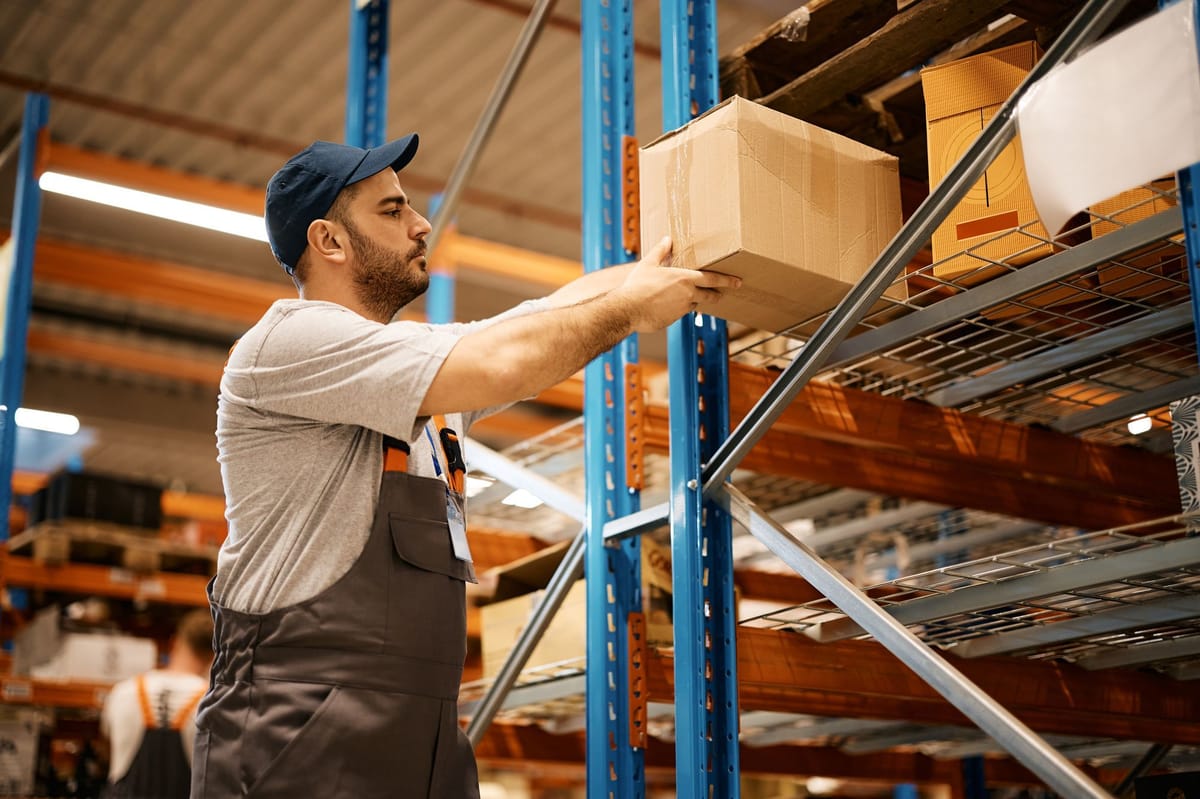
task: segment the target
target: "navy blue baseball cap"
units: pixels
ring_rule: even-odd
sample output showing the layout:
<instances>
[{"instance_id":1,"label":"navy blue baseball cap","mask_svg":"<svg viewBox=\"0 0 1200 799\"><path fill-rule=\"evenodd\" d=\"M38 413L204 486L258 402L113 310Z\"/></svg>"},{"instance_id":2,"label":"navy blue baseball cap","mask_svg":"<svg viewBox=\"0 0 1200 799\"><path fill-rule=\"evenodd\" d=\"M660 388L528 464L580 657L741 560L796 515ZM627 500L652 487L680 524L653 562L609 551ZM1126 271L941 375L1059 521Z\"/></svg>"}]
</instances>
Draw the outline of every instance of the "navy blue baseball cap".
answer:
<instances>
[{"instance_id":1,"label":"navy blue baseball cap","mask_svg":"<svg viewBox=\"0 0 1200 799\"><path fill-rule=\"evenodd\" d=\"M398 172L412 160L418 148L418 135L413 133L370 150L324 141L317 141L290 159L269 181L266 192L265 219L270 246L277 260L291 274L307 246L307 229L313 221L324 217L341 191L348 186L372 176L390 167Z\"/></svg>"}]
</instances>

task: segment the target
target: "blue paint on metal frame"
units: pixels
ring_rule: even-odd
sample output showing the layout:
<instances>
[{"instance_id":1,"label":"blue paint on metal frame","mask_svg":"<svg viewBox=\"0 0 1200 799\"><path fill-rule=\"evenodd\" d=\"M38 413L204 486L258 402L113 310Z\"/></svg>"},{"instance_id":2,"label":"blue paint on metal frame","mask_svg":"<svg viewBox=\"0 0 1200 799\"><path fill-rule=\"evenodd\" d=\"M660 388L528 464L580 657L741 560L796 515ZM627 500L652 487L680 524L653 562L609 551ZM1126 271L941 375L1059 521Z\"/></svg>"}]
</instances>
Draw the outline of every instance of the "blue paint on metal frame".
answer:
<instances>
[{"instance_id":1,"label":"blue paint on metal frame","mask_svg":"<svg viewBox=\"0 0 1200 799\"><path fill-rule=\"evenodd\" d=\"M1188 274L1191 293L1194 328L1198 351L1200 355L1200 163L1178 172L1177 178L1180 201L1184 221L1185 245L1188 262ZM1193 28L1198 40L1197 46L1200 50L1200 1L1193 0ZM1160 1L1160 7L1170 4Z\"/></svg>"},{"instance_id":2,"label":"blue paint on metal frame","mask_svg":"<svg viewBox=\"0 0 1200 799\"><path fill-rule=\"evenodd\" d=\"M345 143L361 147L374 147L384 143L386 133L389 0L350 0L351 16L345 130Z\"/></svg>"},{"instance_id":3,"label":"blue paint on metal frame","mask_svg":"<svg viewBox=\"0 0 1200 799\"><path fill-rule=\"evenodd\" d=\"M15 414L22 401L26 356L26 341L32 298L34 248L40 221L41 193L36 172L39 138L48 121L48 98L43 94L31 93L26 96L21 132L21 141L14 200L12 264L5 319L3 356L0 360L0 404L5 407L0 413L0 508L8 509L12 502L12 477L16 445ZM6 509L0 516L0 541L7 541L9 534L8 514Z\"/></svg>"},{"instance_id":4,"label":"blue paint on metal frame","mask_svg":"<svg viewBox=\"0 0 1200 799\"><path fill-rule=\"evenodd\" d=\"M429 286L425 296L426 318L431 324L448 324L455 321L455 298L456 279L453 265L446 265L430 261L428 265L429 275ZM436 218L444 196L439 192L431 196L427 212L430 219ZM444 224L453 224L452 220L447 220ZM435 253L429 253L431 258Z\"/></svg>"},{"instance_id":5,"label":"blue paint on metal frame","mask_svg":"<svg viewBox=\"0 0 1200 799\"><path fill-rule=\"evenodd\" d=\"M625 486L624 366L637 360L637 338L632 336L612 351L594 360L585 370L585 450L588 528L584 570L587 578L587 795L594 797L644 797L643 752L630 745L628 614L640 609L640 545L636 537L611 548L604 545L603 528L606 521L631 513L639 508L639 495ZM628 261L632 255L623 249L621 219L622 187L622 136L633 132L632 60L632 12L630 0L586 0L582 10L583 103L583 259L586 272Z\"/></svg>"},{"instance_id":6,"label":"blue paint on metal frame","mask_svg":"<svg viewBox=\"0 0 1200 799\"><path fill-rule=\"evenodd\" d=\"M962 759L961 764L963 779L963 799L988 799L989 793L986 786L986 779L985 764L983 756L975 756Z\"/></svg>"},{"instance_id":7,"label":"blue paint on metal frame","mask_svg":"<svg viewBox=\"0 0 1200 799\"><path fill-rule=\"evenodd\" d=\"M738 726L736 662L736 619L734 615L730 519L713 503L702 504L700 489L701 465L728 434L728 342L724 321L693 313L668 329L672 507L671 513L675 654L677 795L686 799L733 797L739 795ZM718 98L714 0L661 0L663 110L664 129L673 130L714 105Z\"/></svg>"}]
</instances>

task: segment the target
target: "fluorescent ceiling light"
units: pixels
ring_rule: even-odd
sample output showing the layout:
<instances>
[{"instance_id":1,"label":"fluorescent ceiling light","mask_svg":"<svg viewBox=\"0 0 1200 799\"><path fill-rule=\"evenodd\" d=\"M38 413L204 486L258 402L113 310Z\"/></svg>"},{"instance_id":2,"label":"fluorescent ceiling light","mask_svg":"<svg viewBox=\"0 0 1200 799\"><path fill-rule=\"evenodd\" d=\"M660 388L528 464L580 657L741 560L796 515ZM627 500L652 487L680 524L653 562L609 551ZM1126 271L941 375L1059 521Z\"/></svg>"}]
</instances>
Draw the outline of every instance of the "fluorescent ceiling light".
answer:
<instances>
[{"instance_id":1,"label":"fluorescent ceiling light","mask_svg":"<svg viewBox=\"0 0 1200 799\"><path fill-rule=\"evenodd\" d=\"M48 171L42 174L39 183L42 190L90 201L122 209L261 241L268 241L263 217L207 205Z\"/></svg>"},{"instance_id":2,"label":"fluorescent ceiling light","mask_svg":"<svg viewBox=\"0 0 1200 799\"><path fill-rule=\"evenodd\" d=\"M494 484L494 480L487 478L481 478L468 475L466 478L466 495L469 499L479 494L487 488Z\"/></svg>"},{"instance_id":3,"label":"fluorescent ceiling light","mask_svg":"<svg viewBox=\"0 0 1200 799\"><path fill-rule=\"evenodd\" d=\"M1128 431L1134 435L1140 435L1149 431L1153 425L1153 421L1146 413L1141 413L1135 415L1128 420L1127 427Z\"/></svg>"},{"instance_id":4,"label":"fluorescent ceiling light","mask_svg":"<svg viewBox=\"0 0 1200 799\"><path fill-rule=\"evenodd\" d=\"M70 436L76 434L80 428L79 420L73 415L26 408L17 408L15 419L17 426L25 428L38 430ZM5 406L0 406L0 410L6 410Z\"/></svg>"},{"instance_id":5,"label":"fluorescent ceiling light","mask_svg":"<svg viewBox=\"0 0 1200 799\"><path fill-rule=\"evenodd\" d=\"M502 500L502 504L513 506L526 509L532 509L541 506L543 502L525 489L517 489Z\"/></svg>"}]
</instances>

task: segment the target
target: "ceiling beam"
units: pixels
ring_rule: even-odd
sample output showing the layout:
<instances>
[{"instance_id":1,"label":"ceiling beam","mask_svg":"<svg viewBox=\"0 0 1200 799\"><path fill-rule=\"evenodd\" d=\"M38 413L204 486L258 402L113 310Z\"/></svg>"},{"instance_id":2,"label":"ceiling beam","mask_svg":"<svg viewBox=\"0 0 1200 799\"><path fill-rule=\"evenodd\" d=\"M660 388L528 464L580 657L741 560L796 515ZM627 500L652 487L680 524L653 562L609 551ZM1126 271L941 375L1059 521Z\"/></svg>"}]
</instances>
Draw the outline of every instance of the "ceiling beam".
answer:
<instances>
[{"instance_id":1,"label":"ceiling beam","mask_svg":"<svg viewBox=\"0 0 1200 799\"><path fill-rule=\"evenodd\" d=\"M288 280L271 281L249 278L204 268L42 237L35 246L35 280L42 281L250 324L255 323L276 299L294 297L295 289ZM578 262L450 232L442 239L437 255L442 265L460 272L474 272L498 277L510 284L522 284L546 294L583 274Z\"/></svg>"},{"instance_id":2,"label":"ceiling beam","mask_svg":"<svg viewBox=\"0 0 1200 799\"><path fill-rule=\"evenodd\" d=\"M222 142L241 148L250 148L275 155L283 160L301 151L309 142L270 136L259 131L235 127L201 118L85 91L63 84L32 78L6 70L0 70L0 85L19 90L44 93L54 99ZM463 194L463 203L577 232L581 226L580 216L553 207L515 200L512 196L475 188L466 188ZM407 188L433 193L443 191L446 179L405 169L405 181ZM51 151L63 145L51 146ZM261 203L256 213L261 213Z\"/></svg>"},{"instance_id":3,"label":"ceiling beam","mask_svg":"<svg viewBox=\"0 0 1200 799\"><path fill-rule=\"evenodd\" d=\"M35 244L34 281L56 284L239 322L249 325L255 323L275 300L295 295L290 283L263 281L192 266L42 237Z\"/></svg>"},{"instance_id":4,"label":"ceiling beam","mask_svg":"<svg viewBox=\"0 0 1200 799\"><path fill-rule=\"evenodd\" d=\"M770 710L813 715L901 720L932 724L970 725L963 715L879 644L872 641L848 641L820 644L793 633L740 627L737 635L739 703L744 710ZM1200 692L1181 692L1177 682L1163 675L1121 670L1089 671L1070 664L1009 658L966 659L944 656L970 680L1037 732L1200 745ZM675 693L672 655L658 650L648 658L648 684L650 701L672 701Z\"/></svg>"}]
</instances>

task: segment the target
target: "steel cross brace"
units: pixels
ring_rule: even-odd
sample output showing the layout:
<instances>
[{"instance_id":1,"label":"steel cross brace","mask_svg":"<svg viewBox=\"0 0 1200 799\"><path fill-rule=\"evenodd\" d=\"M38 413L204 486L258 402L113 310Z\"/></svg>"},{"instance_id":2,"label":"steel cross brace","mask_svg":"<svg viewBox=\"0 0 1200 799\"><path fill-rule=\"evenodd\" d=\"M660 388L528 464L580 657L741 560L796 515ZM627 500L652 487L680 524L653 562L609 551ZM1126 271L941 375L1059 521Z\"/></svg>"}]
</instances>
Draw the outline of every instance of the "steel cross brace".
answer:
<instances>
[{"instance_id":1,"label":"steel cross brace","mask_svg":"<svg viewBox=\"0 0 1200 799\"><path fill-rule=\"evenodd\" d=\"M1063 795L1083 799L1111 799L1110 795L1080 771L1073 764L924 643L902 623L889 614L818 555L731 485L721 485L713 497L724 504L736 520L769 549L834 603L844 613L915 672L933 688L1053 789Z\"/></svg>"}]
</instances>

